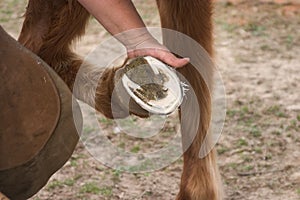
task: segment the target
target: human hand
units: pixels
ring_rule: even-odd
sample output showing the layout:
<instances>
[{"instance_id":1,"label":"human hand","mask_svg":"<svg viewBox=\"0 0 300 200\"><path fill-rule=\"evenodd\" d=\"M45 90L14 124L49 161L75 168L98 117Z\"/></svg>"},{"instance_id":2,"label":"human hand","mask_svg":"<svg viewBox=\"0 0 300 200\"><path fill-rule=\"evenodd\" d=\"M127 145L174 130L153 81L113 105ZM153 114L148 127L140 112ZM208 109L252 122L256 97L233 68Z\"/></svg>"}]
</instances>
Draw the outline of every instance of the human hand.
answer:
<instances>
[{"instance_id":1,"label":"human hand","mask_svg":"<svg viewBox=\"0 0 300 200\"><path fill-rule=\"evenodd\" d=\"M151 56L156 58L171 66L172 67L177 68L182 67L189 63L189 58L179 58L177 57L168 50L165 46L161 44L155 39L151 37L135 46L131 45L132 46L127 47L127 52L128 58L133 58L141 56Z\"/></svg>"},{"instance_id":2,"label":"human hand","mask_svg":"<svg viewBox=\"0 0 300 200\"><path fill-rule=\"evenodd\" d=\"M127 50L127 54L128 58L133 58L141 56L150 56L154 57L171 66L172 67L177 68L182 67L189 63L189 58L179 58L169 51L165 46L161 44L148 32L146 28L141 28L137 29L131 30L115 36L126 48Z\"/></svg>"}]
</instances>

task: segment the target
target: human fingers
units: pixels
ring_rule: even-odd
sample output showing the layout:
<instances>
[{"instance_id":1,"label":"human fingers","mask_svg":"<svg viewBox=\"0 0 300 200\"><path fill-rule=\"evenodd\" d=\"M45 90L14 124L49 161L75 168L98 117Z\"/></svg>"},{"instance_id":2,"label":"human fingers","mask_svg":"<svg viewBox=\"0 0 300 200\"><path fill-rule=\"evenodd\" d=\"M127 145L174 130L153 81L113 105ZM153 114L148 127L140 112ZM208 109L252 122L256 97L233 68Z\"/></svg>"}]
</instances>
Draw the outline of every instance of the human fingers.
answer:
<instances>
[{"instance_id":1,"label":"human fingers","mask_svg":"<svg viewBox=\"0 0 300 200\"><path fill-rule=\"evenodd\" d=\"M190 59L188 58L179 58L167 50L166 49L150 48L147 48L143 49L138 49L131 51L128 52L128 57L131 58L142 56L151 56L156 58L167 64L172 67L177 68L182 67L189 63Z\"/></svg>"}]
</instances>

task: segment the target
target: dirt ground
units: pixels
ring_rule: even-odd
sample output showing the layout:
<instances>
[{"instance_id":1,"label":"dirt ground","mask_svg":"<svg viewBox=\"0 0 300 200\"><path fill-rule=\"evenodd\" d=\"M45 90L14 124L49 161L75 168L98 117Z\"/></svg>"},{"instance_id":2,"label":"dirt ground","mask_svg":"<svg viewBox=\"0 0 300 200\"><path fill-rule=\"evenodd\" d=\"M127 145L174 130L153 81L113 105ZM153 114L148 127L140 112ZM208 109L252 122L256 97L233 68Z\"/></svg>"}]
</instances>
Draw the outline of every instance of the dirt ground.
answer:
<instances>
[{"instance_id":1,"label":"dirt ground","mask_svg":"<svg viewBox=\"0 0 300 200\"><path fill-rule=\"evenodd\" d=\"M216 3L214 20L215 24L215 42L218 66L221 72L226 89L227 115L222 135L217 145L218 160L227 200L255 200L259 199L286 200L293 200L300 199L300 64L300 2L294 1L273 1L269 0L257 1L220 0ZM80 142L70 160L53 176L45 187L31 199L35 200L42 199L129 199L160 199L165 200L174 199L178 191L182 165L182 159L161 170L145 173L127 173L117 170L110 169L93 159ZM102 118L101 124L111 138L113 143L132 152L150 151L164 145L178 128L176 124L177 117L169 119L163 131L164 135L158 140L152 140L145 142L141 140L133 140L123 134L117 134L112 121ZM0 5L0 24L12 35L16 38L19 33L22 21L21 16L25 9L26 2L14 0L1 0ZM99 43L108 36L104 29L92 18L86 35L77 46L77 52L84 56L88 54ZM147 0L135 1L139 11L148 26L159 26L159 18L155 6L155 1ZM84 127L85 132L95 131L90 127Z\"/></svg>"}]
</instances>

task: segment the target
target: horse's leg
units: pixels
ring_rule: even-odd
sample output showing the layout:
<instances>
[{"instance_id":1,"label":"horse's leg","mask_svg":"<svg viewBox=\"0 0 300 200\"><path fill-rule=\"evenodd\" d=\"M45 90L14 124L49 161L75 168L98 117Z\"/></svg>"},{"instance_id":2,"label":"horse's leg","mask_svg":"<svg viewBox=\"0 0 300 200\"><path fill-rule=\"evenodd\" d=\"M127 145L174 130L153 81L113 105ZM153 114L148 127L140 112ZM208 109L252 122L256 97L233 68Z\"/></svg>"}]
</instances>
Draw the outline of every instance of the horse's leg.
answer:
<instances>
[{"instance_id":1,"label":"horse's leg","mask_svg":"<svg viewBox=\"0 0 300 200\"><path fill-rule=\"evenodd\" d=\"M188 80L196 94L198 101L200 113L200 118L198 130L192 144L187 149L184 154L184 163L182 176L181 180L180 191L177 197L178 200L212 200L221 199L221 190L220 178L215 159L215 151L211 151L205 158L199 159L199 151L208 130L211 116L211 102L209 90L212 86L213 66L208 63L205 69L207 77L205 82L202 76L198 73L196 69L189 64L189 65L179 70L185 77ZM212 56L213 52L212 29L212 1L208 0L158 0L157 2L161 19L162 27L175 30L183 33L189 36L202 45L203 48ZM164 44L171 49L179 42L173 40L168 37L164 37ZM187 140L187 133L182 132L183 141ZM193 111L193 108L187 110ZM184 116L182 112L180 116ZM194 105L187 105L188 107Z\"/></svg>"},{"instance_id":2,"label":"horse's leg","mask_svg":"<svg viewBox=\"0 0 300 200\"><path fill-rule=\"evenodd\" d=\"M49 1L39 0L29 0L21 33L19 37L19 42L39 56L56 71L72 91L77 72L81 66L81 73L82 72L78 78L79 83L77 84L79 87L74 88L74 93L75 97L93 106L96 100L95 108L106 116L108 117L112 117L111 106L111 96L114 86L114 76L117 68L108 68L110 69L97 68L87 64L82 66L83 62L79 56L72 52L71 48L72 42L84 34L86 25L90 16L86 9L79 4L77 0L53 0ZM102 79L98 80L101 75Z\"/></svg>"},{"instance_id":3,"label":"horse's leg","mask_svg":"<svg viewBox=\"0 0 300 200\"><path fill-rule=\"evenodd\" d=\"M72 42L84 34L85 29L89 16L88 12L75 0L68 0L70 1L60 0L47 1L39 0L29 0L25 15L25 19L23 25L18 41L40 57L55 70L66 83L71 90L72 88L76 74L83 61L75 54L71 50Z\"/></svg>"}]
</instances>

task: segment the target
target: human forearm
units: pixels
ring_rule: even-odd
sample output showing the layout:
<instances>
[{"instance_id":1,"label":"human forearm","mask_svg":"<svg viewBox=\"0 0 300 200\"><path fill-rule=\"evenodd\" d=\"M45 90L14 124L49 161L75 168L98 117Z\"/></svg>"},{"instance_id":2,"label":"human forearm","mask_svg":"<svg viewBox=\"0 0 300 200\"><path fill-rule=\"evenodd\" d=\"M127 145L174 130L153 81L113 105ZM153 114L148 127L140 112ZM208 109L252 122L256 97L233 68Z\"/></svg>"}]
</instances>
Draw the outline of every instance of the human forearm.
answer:
<instances>
[{"instance_id":1,"label":"human forearm","mask_svg":"<svg viewBox=\"0 0 300 200\"><path fill-rule=\"evenodd\" d=\"M157 58L161 60L171 66L176 67L181 67L185 65L190 61L186 58L184 59L176 58L167 48L159 43L148 31L145 25L134 6L131 0L78 0L105 28L109 32L125 46L127 50L127 54L129 58L149 55Z\"/></svg>"},{"instance_id":2,"label":"human forearm","mask_svg":"<svg viewBox=\"0 0 300 200\"><path fill-rule=\"evenodd\" d=\"M78 0L108 31L113 35L132 29L146 27L136 10L131 0Z\"/></svg>"}]
</instances>

